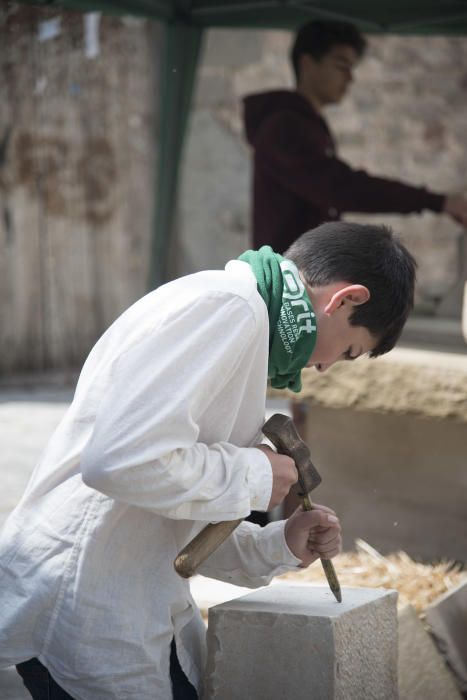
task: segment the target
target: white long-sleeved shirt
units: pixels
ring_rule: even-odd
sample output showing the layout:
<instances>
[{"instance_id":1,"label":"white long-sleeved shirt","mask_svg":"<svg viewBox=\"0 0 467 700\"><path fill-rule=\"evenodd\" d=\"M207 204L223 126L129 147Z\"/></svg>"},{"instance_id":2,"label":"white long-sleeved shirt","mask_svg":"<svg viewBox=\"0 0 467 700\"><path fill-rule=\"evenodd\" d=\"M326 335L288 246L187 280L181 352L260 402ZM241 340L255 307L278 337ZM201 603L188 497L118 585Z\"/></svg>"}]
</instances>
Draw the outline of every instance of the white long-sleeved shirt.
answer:
<instances>
[{"instance_id":1,"label":"white long-sleeved shirt","mask_svg":"<svg viewBox=\"0 0 467 700\"><path fill-rule=\"evenodd\" d=\"M5 525L0 542L0 665L13 664L37 656L56 680L76 700L169 700L172 696L169 672L170 639L175 636L180 663L191 682L200 689L204 658L204 626L187 584L172 568L176 553L209 522L244 517L253 509L267 509L273 478L267 457L252 446L260 443L265 404L268 349L268 316L249 265L232 260L223 271L204 272L179 279L145 296L117 319L92 350L82 370L72 404L51 439L23 497ZM252 588L269 583L271 577L301 564L286 546L282 521L263 528L245 522L203 565L199 573Z\"/></svg>"}]
</instances>

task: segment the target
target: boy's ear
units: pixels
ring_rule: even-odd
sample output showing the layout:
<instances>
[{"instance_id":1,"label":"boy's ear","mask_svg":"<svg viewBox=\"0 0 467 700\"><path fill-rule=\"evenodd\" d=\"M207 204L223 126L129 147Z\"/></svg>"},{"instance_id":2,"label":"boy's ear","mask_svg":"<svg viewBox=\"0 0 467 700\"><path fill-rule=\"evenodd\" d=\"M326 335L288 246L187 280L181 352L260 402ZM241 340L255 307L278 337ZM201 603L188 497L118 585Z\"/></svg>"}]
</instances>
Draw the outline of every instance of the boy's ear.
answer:
<instances>
[{"instance_id":1,"label":"boy's ear","mask_svg":"<svg viewBox=\"0 0 467 700\"><path fill-rule=\"evenodd\" d=\"M370 297L370 292L366 286L358 284L344 285L334 293L329 300L324 310L326 314L330 315L339 308L347 304L351 306L357 306L366 303Z\"/></svg>"}]
</instances>

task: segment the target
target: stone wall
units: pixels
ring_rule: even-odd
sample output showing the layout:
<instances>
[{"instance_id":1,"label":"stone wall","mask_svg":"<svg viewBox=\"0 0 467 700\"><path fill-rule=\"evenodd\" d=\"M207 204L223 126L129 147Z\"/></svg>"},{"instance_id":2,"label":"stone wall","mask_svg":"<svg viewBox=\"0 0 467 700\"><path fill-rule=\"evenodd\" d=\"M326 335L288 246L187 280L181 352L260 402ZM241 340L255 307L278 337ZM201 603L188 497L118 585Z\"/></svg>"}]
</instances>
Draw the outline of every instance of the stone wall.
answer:
<instances>
[{"instance_id":1,"label":"stone wall","mask_svg":"<svg viewBox=\"0 0 467 700\"><path fill-rule=\"evenodd\" d=\"M373 173L401 179L443 192L466 190L467 150L465 140L465 125L467 121L467 39L448 37L371 37L367 55L357 70L353 88L340 106L330 108L327 114L338 141L341 156L355 167L362 167ZM173 273L184 273L204 267L218 267L249 245L250 205L249 197L250 177L249 151L243 139L240 98L250 92L279 87L292 87L293 81L287 58L291 36L288 32L212 30L207 34L186 152L180 205L178 262ZM419 261L418 307L425 313L440 312L457 317L460 307L460 295L442 308L440 300L455 282L459 265L459 226L446 217L427 214L419 216L352 216L357 220L375 220L388 223L400 232Z\"/></svg>"},{"instance_id":2,"label":"stone wall","mask_svg":"<svg viewBox=\"0 0 467 700\"><path fill-rule=\"evenodd\" d=\"M79 366L98 337L117 316L146 291L157 151L155 140L157 118L160 26L142 19L122 18L7 3L0 3L0 326L0 372L34 371Z\"/></svg>"},{"instance_id":3,"label":"stone wall","mask_svg":"<svg viewBox=\"0 0 467 700\"><path fill-rule=\"evenodd\" d=\"M353 363L343 362L337 363L323 374L311 368L302 372L302 390L298 397L312 404L337 409L403 414L411 414L417 417L440 419L452 419L462 424L467 425L467 354L429 351L400 347L390 353L374 359L363 357ZM270 392L276 395L281 392Z\"/></svg>"}]
</instances>

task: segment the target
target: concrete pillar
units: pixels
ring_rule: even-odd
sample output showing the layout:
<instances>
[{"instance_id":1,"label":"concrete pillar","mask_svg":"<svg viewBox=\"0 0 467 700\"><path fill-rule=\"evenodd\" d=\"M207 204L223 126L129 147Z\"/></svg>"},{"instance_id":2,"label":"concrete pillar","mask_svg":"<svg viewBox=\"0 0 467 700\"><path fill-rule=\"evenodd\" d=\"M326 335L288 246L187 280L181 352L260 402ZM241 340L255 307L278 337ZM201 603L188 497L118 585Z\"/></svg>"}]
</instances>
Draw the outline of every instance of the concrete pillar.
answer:
<instances>
[{"instance_id":1,"label":"concrete pillar","mask_svg":"<svg viewBox=\"0 0 467 700\"><path fill-rule=\"evenodd\" d=\"M328 587L315 586L274 585L209 609L208 656L205 700L340 700L397 700L397 592L365 588L344 588L342 604L335 601Z\"/></svg>"}]
</instances>

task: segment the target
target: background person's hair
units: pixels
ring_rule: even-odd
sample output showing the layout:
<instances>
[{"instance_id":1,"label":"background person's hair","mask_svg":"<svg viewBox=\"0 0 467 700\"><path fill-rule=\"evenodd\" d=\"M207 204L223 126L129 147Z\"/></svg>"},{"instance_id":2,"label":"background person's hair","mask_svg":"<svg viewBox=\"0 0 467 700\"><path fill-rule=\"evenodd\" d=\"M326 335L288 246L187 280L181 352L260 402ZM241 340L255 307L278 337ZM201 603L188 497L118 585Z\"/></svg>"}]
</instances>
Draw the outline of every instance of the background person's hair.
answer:
<instances>
[{"instance_id":1,"label":"background person's hair","mask_svg":"<svg viewBox=\"0 0 467 700\"><path fill-rule=\"evenodd\" d=\"M355 307L349 319L351 325L365 327L379 343L370 354L373 358L391 350L397 342L414 302L414 291L417 265L415 259L388 227L342 222L329 222L301 235L283 255L295 263L310 286L323 286L339 281L364 285L370 291L370 299L365 303Z\"/></svg>"},{"instance_id":2,"label":"background person's hair","mask_svg":"<svg viewBox=\"0 0 467 700\"><path fill-rule=\"evenodd\" d=\"M303 25L298 31L293 45L291 51L291 59L297 82L299 75L299 59L302 54L309 54L316 60L320 60L334 45L344 45L351 46L356 52L359 58L363 57L366 47L366 41L357 28L353 24L346 22L316 20Z\"/></svg>"}]
</instances>

